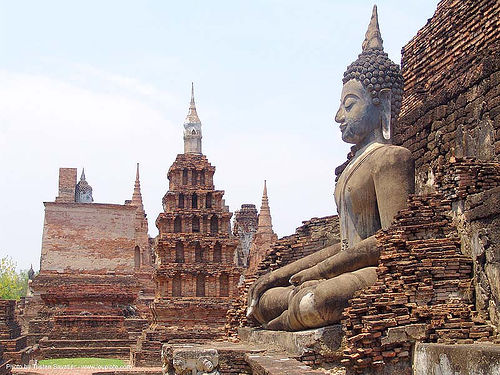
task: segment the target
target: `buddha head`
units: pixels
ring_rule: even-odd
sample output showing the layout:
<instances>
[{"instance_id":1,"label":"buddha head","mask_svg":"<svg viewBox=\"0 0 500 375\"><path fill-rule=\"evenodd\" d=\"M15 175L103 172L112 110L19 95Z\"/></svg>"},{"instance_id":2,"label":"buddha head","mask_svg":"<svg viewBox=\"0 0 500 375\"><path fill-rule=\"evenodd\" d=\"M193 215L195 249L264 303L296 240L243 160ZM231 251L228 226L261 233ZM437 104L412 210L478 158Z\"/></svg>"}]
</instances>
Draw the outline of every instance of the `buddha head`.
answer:
<instances>
[{"instance_id":1,"label":"buddha head","mask_svg":"<svg viewBox=\"0 0 500 375\"><path fill-rule=\"evenodd\" d=\"M383 50L383 43L380 33L378 22L377 8L374 6L369 26L362 47L362 52L356 61L349 65L344 75L340 106L334 120L339 123L343 141L357 145L361 147L374 141L383 142L390 142L391 136L391 130L394 126L400 110L403 87L403 79L398 65L394 64Z\"/></svg>"}]
</instances>

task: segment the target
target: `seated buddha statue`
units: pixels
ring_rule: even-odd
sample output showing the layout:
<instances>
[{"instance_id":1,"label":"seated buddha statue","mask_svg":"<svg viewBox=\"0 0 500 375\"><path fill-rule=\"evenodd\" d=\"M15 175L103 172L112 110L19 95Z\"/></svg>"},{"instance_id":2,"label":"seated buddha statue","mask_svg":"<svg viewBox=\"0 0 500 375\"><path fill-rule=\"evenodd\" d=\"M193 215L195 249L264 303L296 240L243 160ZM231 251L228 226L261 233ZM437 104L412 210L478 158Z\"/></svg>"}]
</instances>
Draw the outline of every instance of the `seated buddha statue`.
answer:
<instances>
[{"instance_id":1,"label":"seated buddha statue","mask_svg":"<svg viewBox=\"0 0 500 375\"><path fill-rule=\"evenodd\" d=\"M414 190L414 163L409 150L391 144L391 133L400 110L403 80L398 66L392 62L384 51L378 24L377 9L374 7L361 52L356 61L349 66L344 74L340 105L334 120L339 123L342 140L353 145L348 162L342 170L335 187L335 199L339 215L341 238L340 243L327 247L301 259L260 277L249 290L247 316L253 316L265 329L295 331L320 327L339 322L343 310L356 291L371 285L377 280L376 269L379 257L375 236L378 230L388 228L397 213L406 206L407 198Z\"/></svg>"}]
</instances>

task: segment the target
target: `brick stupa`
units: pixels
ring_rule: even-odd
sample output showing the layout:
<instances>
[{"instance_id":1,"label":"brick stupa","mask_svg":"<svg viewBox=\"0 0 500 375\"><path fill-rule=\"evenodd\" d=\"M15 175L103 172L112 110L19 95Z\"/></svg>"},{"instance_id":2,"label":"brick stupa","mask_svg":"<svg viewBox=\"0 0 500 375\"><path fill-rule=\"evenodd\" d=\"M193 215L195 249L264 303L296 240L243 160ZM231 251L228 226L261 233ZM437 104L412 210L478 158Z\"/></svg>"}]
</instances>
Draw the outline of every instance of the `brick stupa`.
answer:
<instances>
[{"instance_id":1,"label":"brick stupa","mask_svg":"<svg viewBox=\"0 0 500 375\"><path fill-rule=\"evenodd\" d=\"M255 272L258 266L264 258L271 247L278 239L272 228L272 221L267 191L267 184L264 180L264 185L261 208L258 217L258 223L257 230L254 236L250 250L249 263L247 274L251 274Z\"/></svg>"},{"instance_id":2,"label":"brick stupa","mask_svg":"<svg viewBox=\"0 0 500 375\"><path fill-rule=\"evenodd\" d=\"M156 221L159 232L156 248L156 269L154 277L156 282L156 296L152 305L153 321L150 327L139 341L133 357L135 365L159 365L160 359L161 343L173 340L191 341L210 340L223 337L227 311L232 301L238 294L237 285L244 268L235 265L235 251L239 240L231 234L230 225L231 214L223 199L224 190L215 190L213 180L215 170L201 150L201 123L197 114L193 91L190 106L184 126L184 153L177 155L176 159L168 171L169 189L162 199L164 212L160 213Z\"/></svg>"}]
</instances>

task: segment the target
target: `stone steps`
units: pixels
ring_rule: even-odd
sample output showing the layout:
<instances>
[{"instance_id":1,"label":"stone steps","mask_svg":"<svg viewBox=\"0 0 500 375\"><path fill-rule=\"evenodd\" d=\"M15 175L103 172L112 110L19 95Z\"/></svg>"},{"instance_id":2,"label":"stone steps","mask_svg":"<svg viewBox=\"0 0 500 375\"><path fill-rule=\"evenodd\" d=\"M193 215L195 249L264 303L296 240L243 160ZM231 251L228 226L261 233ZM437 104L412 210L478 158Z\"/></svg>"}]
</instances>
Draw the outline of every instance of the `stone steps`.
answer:
<instances>
[{"instance_id":1,"label":"stone steps","mask_svg":"<svg viewBox=\"0 0 500 375\"><path fill-rule=\"evenodd\" d=\"M27 336L19 336L19 337L12 339L0 339L0 345L2 345L5 351L9 352L12 351L19 351L26 347L27 345Z\"/></svg>"},{"instance_id":2,"label":"stone steps","mask_svg":"<svg viewBox=\"0 0 500 375\"><path fill-rule=\"evenodd\" d=\"M130 358L130 347L66 347L62 348L40 348L40 352L39 359L58 358L71 358L86 357L109 358L113 358L127 360Z\"/></svg>"},{"instance_id":3,"label":"stone steps","mask_svg":"<svg viewBox=\"0 0 500 375\"><path fill-rule=\"evenodd\" d=\"M51 348L65 348L72 347L83 348L120 347L128 347L136 342L132 340L126 339L100 339L89 341L91 340L70 340L48 339L45 338L40 340L39 345L40 349Z\"/></svg>"},{"instance_id":4,"label":"stone steps","mask_svg":"<svg viewBox=\"0 0 500 375\"><path fill-rule=\"evenodd\" d=\"M29 363L32 350L32 347L25 347L20 350L16 351L3 352L5 353L3 355L5 359L9 360L13 363L11 364L22 365L26 365Z\"/></svg>"}]
</instances>

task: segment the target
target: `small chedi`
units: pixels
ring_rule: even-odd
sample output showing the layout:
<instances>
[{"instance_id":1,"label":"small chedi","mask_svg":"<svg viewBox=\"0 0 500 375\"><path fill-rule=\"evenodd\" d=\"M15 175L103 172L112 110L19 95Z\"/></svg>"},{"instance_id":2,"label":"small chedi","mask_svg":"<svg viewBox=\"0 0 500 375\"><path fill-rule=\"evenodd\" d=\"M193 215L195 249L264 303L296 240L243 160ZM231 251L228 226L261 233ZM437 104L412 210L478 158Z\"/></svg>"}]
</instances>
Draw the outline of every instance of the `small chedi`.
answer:
<instances>
[{"instance_id":1,"label":"small chedi","mask_svg":"<svg viewBox=\"0 0 500 375\"><path fill-rule=\"evenodd\" d=\"M40 349L36 359L79 356L93 356L126 358L130 357L130 347L147 323L148 310L147 305L153 298L151 251L148 235L148 224L142 201L139 177L139 165L137 165L136 179L132 198L123 205L94 203L92 187L87 183L84 171L77 184L77 168L60 168L59 173L59 193L54 202L45 202L45 213L40 271L29 285L30 290L27 296L22 318L27 322L28 340L31 344L38 343Z\"/></svg>"},{"instance_id":2,"label":"small chedi","mask_svg":"<svg viewBox=\"0 0 500 375\"><path fill-rule=\"evenodd\" d=\"M253 238L249 253L248 268L246 272L247 274L251 274L255 272L257 267L269 250L272 244L277 241L277 236L274 232L272 226L272 221L267 192L267 185L265 180L264 182L264 188L262 198L262 202L258 218L257 229Z\"/></svg>"},{"instance_id":3,"label":"small chedi","mask_svg":"<svg viewBox=\"0 0 500 375\"><path fill-rule=\"evenodd\" d=\"M192 91L190 107L184 126L184 153L178 155L168 172L169 189L163 198L163 206L164 212L160 213L156 221L159 232L156 242L156 261L154 277L156 285L155 299L152 305L153 320L151 326L142 335L133 354L133 360L136 365L159 365L162 342L175 340L212 340L223 337L227 311L232 301L238 294L237 284L244 269L235 263L235 257L238 240L231 232L230 220L232 215L223 200L224 190L215 190L213 179L215 169L202 153L202 142L201 123L198 116Z\"/></svg>"}]
</instances>

